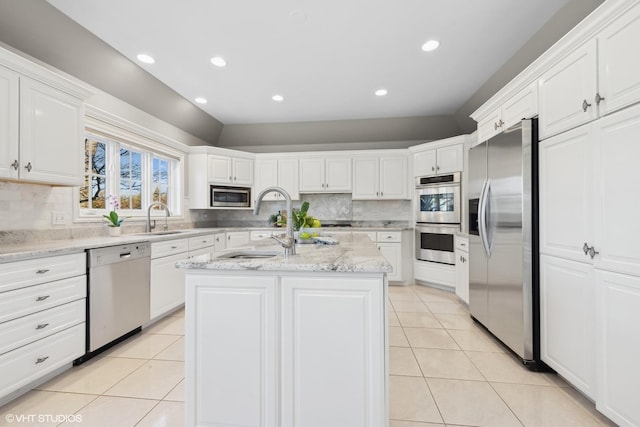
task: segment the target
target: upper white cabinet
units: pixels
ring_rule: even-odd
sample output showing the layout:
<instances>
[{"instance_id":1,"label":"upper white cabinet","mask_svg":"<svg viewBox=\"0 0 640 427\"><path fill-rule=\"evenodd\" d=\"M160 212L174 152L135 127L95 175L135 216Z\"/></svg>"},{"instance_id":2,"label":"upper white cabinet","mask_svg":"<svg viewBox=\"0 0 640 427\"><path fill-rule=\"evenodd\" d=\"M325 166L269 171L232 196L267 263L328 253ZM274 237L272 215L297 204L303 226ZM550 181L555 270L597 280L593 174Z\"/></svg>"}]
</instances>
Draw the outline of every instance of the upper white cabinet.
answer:
<instances>
[{"instance_id":1,"label":"upper white cabinet","mask_svg":"<svg viewBox=\"0 0 640 427\"><path fill-rule=\"evenodd\" d=\"M525 118L531 118L537 115L538 111L538 91L537 84L532 83L510 98L502 105L498 108L491 111L490 114L483 118L478 123L478 141L485 141L495 135L513 126Z\"/></svg>"},{"instance_id":2,"label":"upper white cabinet","mask_svg":"<svg viewBox=\"0 0 640 427\"><path fill-rule=\"evenodd\" d=\"M298 158L275 159L271 158L262 158L258 157L255 162L255 175L254 198L265 188L274 186L278 186L286 190L293 200L299 200L299 195L298 183L299 177ZM285 200L281 194L274 192L270 192L265 195L263 200Z\"/></svg>"},{"instance_id":3,"label":"upper white cabinet","mask_svg":"<svg viewBox=\"0 0 640 427\"><path fill-rule=\"evenodd\" d=\"M299 191L302 193L308 193L327 192L331 193L348 192L352 192L352 161L351 156L342 156L340 157L319 157L301 158L299 161Z\"/></svg>"},{"instance_id":4,"label":"upper white cabinet","mask_svg":"<svg viewBox=\"0 0 640 427\"><path fill-rule=\"evenodd\" d=\"M408 199L408 188L409 184L408 169L408 159L407 155L383 155L370 157L358 156L353 158L353 200L405 199Z\"/></svg>"},{"instance_id":5,"label":"upper white cabinet","mask_svg":"<svg viewBox=\"0 0 640 427\"><path fill-rule=\"evenodd\" d=\"M209 182L214 183L253 186L253 160L248 158L232 157L216 155L208 155L208 168Z\"/></svg>"},{"instance_id":6,"label":"upper white cabinet","mask_svg":"<svg viewBox=\"0 0 640 427\"><path fill-rule=\"evenodd\" d=\"M80 95L72 94L0 66L0 178L58 185L81 185L83 181L84 154L84 103ZM0 63L4 53L0 51Z\"/></svg>"},{"instance_id":7,"label":"upper white cabinet","mask_svg":"<svg viewBox=\"0 0 640 427\"><path fill-rule=\"evenodd\" d=\"M423 176L455 172L463 170L463 143L457 143L417 152L414 154L414 176Z\"/></svg>"},{"instance_id":8,"label":"upper white cabinet","mask_svg":"<svg viewBox=\"0 0 640 427\"><path fill-rule=\"evenodd\" d=\"M632 52L637 51L637 42L640 38L640 4L636 4L611 24L606 27L593 39L574 51L543 75L539 81L540 93L540 138L543 139L623 108L640 101L640 60Z\"/></svg>"}]
</instances>

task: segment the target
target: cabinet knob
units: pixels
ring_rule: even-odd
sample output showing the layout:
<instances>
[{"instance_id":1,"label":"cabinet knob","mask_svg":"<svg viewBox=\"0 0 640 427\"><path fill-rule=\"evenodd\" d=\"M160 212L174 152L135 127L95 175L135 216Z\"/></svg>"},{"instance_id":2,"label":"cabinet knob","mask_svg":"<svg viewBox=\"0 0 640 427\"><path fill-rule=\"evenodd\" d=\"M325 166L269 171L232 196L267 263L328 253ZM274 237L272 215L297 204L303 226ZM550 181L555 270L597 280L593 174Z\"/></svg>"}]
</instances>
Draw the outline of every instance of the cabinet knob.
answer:
<instances>
[{"instance_id":1,"label":"cabinet knob","mask_svg":"<svg viewBox=\"0 0 640 427\"><path fill-rule=\"evenodd\" d=\"M604 96L603 98L599 93L596 93L595 100L595 102L598 106L600 102L605 100Z\"/></svg>"},{"instance_id":2,"label":"cabinet knob","mask_svg":"<svg viewBox=\"0 0 640 427\"><path fill-rule=\"evenodd\" d=\"M232 181L232 176L229 176L229 181Z\"/></svg>"},{"instance_id":3,"label":"cabinet knob","mask_svg":"<svg viewBox=\"0 0 640 427\"><path fill-rule=\"evenodd\" d=\"M494 130L497 130L498 128L499 127L497 122L494 122Z\"/></svg>"},{"instance_id":4,"label":"cabinet knob","mask_svg":"<svg viewBox=\"0 0 640 427\"><path fill-rule=\"evenodd\" d=\"M51 296L49 295L43 295L45 296L40 296L36 298L37 303L38 302L43 301L49 298Z\"/></svg>"},{"instance_id":5,"label":"cabinet knob","mask_svg":"<svg viewBox=\"0 0 640 427\"><path fill-rule=\"evenodd\" d=\"M44 362L50 357L48 356L44 356L46 357L37 358L36 362L35 363L35 364L39 364Z\"/></svg>"},{"instance_id":6,"label":"cabinet knob","mask_svg":"<svg viewBox=\"0 0 640 427\"><path fill-rule=\"evenodd\" d=\"M25 170L26 168L29 173L32 170L32 166L30 162L25 166Z\"/></svg>"},{"instance_id":7,"label":"cabinet knob","mask_svg":"<svg viewBox=\"0 0 640 427\"><path fill-rule=\"evenodd\" d=\"M501 118L498 123L498 127L502 128L504 124L504 122Z\"/></svg>"},{"instance_id":8,"label":"cabinet knob","mask_svg":"<svg viewBox=\"0 0 640 427\"><path fill-rule=\"evenodd\" d=\"M42 324L38 324L35 329L38 330L46 328L49 324L50 323L44 323Z\"/></svg>"},{"instance_id":9,"label":"cabinet knob","mask_svg":"<svg viewBox=\"0 0 640 427\"><path fill-rule=\"evenodd\" d=\"M583 245L582 250L583 250L585 255L587 255L589 251L589 247L590 248L587 242L586 241Z\"/></svg>"},{"instance_id":10,"label":"cabinet knob","mask_svg":"<svg viewBox=\"0 0 640 427\"><path fill-rule=\"evenodd\" d=\"M588 103L586 99L584 101L583 99L582 108L585 113L589 107L591 107L592 104Z\"/></svg>"},{"instance_id":11,"label":"cabinet knob","mask_svg":"<svg viewBox=\"0 0 640 427\"><path fill-rule=\"evenodd\" d=\"M15 168L14 169L14 170L18 170L19 166L19 164L18 160L13 160L15 161L11 164L11 167Z\"/></svg>"},{"instance_id":12,"label":"cabinet knob","mask_svg":"<svg viewBox=\"0 0 640 427\"><path fill-rule=\"evenodd\" d=\"M36 272L36 274L44 274L50 271L49 269L38 269Z\"/></svg>"},{"instance_id":13,"label":"cabinet knob","mask_svg":"<svg viewBox=\"0 0 640 427\"><path fill-rule=\"evenodd\" d=\"M595 250L593 246L589 248L589 255L591 259L594 259L595 255L599 254L599 252Z\"/></svg>"},{"instance_id":14,"label":"cabinet knob","mask_svg":"<svg viewBox=\"0 0 640 427\"><path fill-rule=\"evenodd\" d=\"M380 196L382 197L383 196L383 192L380 192Z\"/></svg>"},{"instance_id":15,"label":"cabinet knob","mask_svg":"<svg viewBox=\"0 0 640 427\"><path fill-rule=\"evenodd\" d=\"M432 171L435 171L435 167L433 166L431 167Z\"/></svg>"}]
</instances>

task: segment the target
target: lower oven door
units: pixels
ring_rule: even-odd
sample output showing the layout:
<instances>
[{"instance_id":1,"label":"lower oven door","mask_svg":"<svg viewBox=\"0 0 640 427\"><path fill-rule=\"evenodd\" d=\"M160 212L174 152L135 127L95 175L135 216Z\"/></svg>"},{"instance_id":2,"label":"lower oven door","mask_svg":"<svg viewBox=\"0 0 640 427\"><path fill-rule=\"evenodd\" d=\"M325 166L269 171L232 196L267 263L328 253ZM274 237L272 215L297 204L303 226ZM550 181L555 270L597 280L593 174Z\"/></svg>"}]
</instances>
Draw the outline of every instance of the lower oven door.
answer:
<instances>
[{"instance_id":1,"label":"lower oven door","mask_svg":"<svg viewBox=\"0 0 640 427\"><path fill-rule=\"evenodd\" d=\"M455 233L460 231L460 224L416 224L415 230L416 254L416 259L419 260L436 262L446 264L455 265L455 243L454 241Z\"/></svg>"}]
</instances>

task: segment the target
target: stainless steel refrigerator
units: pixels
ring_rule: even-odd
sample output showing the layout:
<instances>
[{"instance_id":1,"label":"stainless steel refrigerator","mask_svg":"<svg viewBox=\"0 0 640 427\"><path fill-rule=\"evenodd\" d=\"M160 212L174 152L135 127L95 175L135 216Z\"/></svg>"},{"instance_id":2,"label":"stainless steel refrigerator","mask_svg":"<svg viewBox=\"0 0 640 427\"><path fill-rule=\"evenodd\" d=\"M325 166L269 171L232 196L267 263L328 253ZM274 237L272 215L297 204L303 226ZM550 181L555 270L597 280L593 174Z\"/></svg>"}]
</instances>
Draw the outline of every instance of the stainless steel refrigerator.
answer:
<instances>
[{"instance_id":1,"label":"stainless steel refrigerator","mask_svg":"<svg viewBox=\"0 0 640 427\"><path fill-rule=\"evenodd\" d=\"M473 147L469 154L469 271L469 304L471 315L516 354L532 369L540 369L539 354L538 256L537 193L537 119L529 119Z\"/></svg>"}]
</instances>

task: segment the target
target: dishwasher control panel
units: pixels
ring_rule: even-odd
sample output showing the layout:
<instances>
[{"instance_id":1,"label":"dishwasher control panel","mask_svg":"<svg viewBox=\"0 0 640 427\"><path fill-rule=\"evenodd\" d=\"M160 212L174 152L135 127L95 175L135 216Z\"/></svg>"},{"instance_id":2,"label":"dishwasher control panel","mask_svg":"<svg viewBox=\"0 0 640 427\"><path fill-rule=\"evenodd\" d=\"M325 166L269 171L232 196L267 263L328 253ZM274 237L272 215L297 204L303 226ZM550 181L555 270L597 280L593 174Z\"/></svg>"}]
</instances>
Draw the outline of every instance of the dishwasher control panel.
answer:
<instances>
[{"instance_id":1,"label":"dishwasher control panel","mask_svg":"<svg viewBox=\"0 0 640 427\"><path fill-rule=\"evenodd\" d=\"M151 246L149 242L139 242L127 244L91 249L87 251L88 255L87 263L89 269L97 266L116 263L130 259L135 259L139 258L150 257L151 253Z\"/></svg>"}]
</instances>

